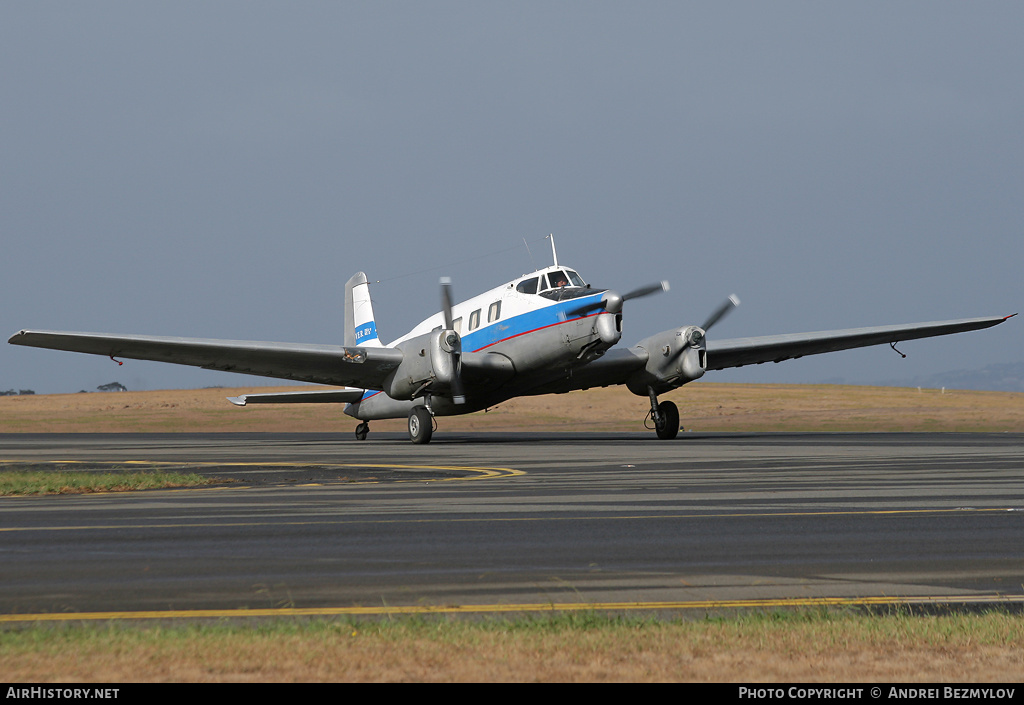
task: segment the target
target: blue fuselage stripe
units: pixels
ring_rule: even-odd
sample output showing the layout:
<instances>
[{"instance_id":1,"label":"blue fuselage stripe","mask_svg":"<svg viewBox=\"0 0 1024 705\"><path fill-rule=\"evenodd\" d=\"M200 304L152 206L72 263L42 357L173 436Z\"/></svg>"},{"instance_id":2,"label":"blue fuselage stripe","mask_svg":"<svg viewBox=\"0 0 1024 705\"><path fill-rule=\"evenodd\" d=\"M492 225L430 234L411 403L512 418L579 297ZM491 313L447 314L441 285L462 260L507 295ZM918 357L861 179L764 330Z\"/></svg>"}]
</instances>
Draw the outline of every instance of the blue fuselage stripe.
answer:
<instances>
[{"instance_id":1,"label":"blue fuselage stripe","mask_svg":"<svg viewBox=\"0 0 1024 705\"><path fill-rule=\"evenodd\" d=\"M604 313L603 309L583 316L573 315L567 312L578 308L595 297L603 295L603 291L590 296L578 298L531 310L487 325L462 337L463 350L477 352L494 346L505 341L560 324ZM367 390L362 401L382 392Z\"/></svg>"},{"instance_id":2,"label":"blue fuselage stripe","mask_svg":"<svg viewBox=\"0 0 1024 705\"><path fill-rule=\"evenodd\" d=\"M577 308L590 297L585 297L526 312L504 320L500 320L476 331L471 332L462 337L463 349L477 352L507 340L586 316L573 316L566 311ZM603 312L599 311L591 315Z\"/></svg>"}]
</instances>

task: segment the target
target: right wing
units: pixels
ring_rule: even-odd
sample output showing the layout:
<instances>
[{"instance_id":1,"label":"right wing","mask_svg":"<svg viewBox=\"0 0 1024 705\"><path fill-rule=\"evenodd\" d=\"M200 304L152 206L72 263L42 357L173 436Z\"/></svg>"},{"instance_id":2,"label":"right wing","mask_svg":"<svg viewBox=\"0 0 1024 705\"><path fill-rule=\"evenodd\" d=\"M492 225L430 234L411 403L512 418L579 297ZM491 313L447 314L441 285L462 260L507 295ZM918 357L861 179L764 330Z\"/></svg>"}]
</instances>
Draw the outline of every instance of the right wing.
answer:
<instances>
[{"instance_id":1,"label":"right wing","mask_svg":"<svg viewBox=\"0 0 1024 705\"><path fill-rule=\"evenodd\" d=\"M358 388L347 388L339 390L317 390L286 392L246 394L235 397L227 397L228 401L238 406L244 406L251 404L308 403L355 403L361 400L364 394L365 390Z\"/></svg>"},{"instance_id":2,"label":"right wing","mask_svg":"<svg viewBox=\"0 0 1024 705\"><path fill-rule=\"evenodd\" d=\"M381 389L385 378L403 361L402 351L393 348L313 345L267 342L144 336L117 336L109 334L22 330L8 340L12 344L100 355L113 358L126 358L165 362L216 370L329 385L358 387L364 389Z\"/></svg>"}]
</instances>

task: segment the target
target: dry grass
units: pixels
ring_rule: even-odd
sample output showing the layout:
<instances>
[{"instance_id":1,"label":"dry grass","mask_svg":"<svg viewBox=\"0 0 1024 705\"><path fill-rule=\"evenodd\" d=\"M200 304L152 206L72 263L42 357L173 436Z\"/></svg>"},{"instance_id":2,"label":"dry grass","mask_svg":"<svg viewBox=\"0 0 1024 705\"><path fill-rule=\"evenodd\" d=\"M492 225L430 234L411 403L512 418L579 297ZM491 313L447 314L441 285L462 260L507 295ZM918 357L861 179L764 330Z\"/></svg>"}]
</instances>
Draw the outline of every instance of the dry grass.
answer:
<instances>
[{"instance_id":1,"label":"dry grass","mask_svg":"<svg viewBox=\"0 0 1024 705\"><path fill-rule=\"evenodd\" d=\"M757 615L726 620L693 622L637 621L581 616L511 622L290 623L253 628L236 626L159 628L57 627L0 634L0 681L136 682L140 681L221 682L402 681L406 682L527 681L552 682L925 682L1019 682L1024 676L1024 632L1020 615L989 614L977 616L914 617L798 616Z\"/></svg>"},{"instance_id":2,"label":"dry grass","mask_svg":"<svg viewBox=\"0 0 1024 705\"><path fill-rule=\"evenodd\" d=\"M1024 432L1024 393L920 390L916 389L851 386L694 383L663 397L677 402L684 427L695 432L738 431L932 431L936 432L995 431ZM353 431L357 421L343 415L341 404L263 405L237 409L224 399L253 389L208 389L0 397L0 432L299 432ZM439 431L513 431L517 430L614 431L642 430L648 402L619 387L511 400L487 412L439 419ZM404 431L405 420L373 422L373 431ZM282 387L257 391L282 391L293 388Z\"/></svg>"}]
</instances>

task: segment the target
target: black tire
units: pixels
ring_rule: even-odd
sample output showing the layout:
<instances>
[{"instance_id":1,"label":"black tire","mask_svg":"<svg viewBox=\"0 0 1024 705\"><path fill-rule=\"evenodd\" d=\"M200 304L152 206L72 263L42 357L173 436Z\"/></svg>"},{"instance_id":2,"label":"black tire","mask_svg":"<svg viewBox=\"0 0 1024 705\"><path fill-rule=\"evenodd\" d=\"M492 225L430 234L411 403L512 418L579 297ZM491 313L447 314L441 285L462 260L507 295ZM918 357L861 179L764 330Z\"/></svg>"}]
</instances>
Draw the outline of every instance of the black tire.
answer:
<instances>
[{"instance_id":1,"label":"black tire","mask_svg":"<svg viewBox=\"0 0 1024 705\"><path fill-rule=\"evenodd\" d=\"M356 428L355 433L356 439L362 441L366 439L369 431L368 423L362 421Z\"/></svg>"},{"instance_id":2,"label":"black tire","mask_svg":"<svg viewBox=\"0 0 1024 705\"><path fill-rule=\"evenodd\" d=\"M661 419L661 423L656 423L656 431L658 439L669 440L676 438L680 427L679 418L679 414L677 406L672 401L663 401L658 405L659 415Z\"/></svg>"},{"instance_id":3,"label":"black tire","mask_svg":"<svg viewBox=\"0 0 1024 705\"><path fill-rule=\"evenodd\" d=\"M433 426L433 418L424 406L418 406L413 408L408 417L408 425L410 440L416 444L425 444L430 442L432 436Z\"/></svg>"}]
</instances>

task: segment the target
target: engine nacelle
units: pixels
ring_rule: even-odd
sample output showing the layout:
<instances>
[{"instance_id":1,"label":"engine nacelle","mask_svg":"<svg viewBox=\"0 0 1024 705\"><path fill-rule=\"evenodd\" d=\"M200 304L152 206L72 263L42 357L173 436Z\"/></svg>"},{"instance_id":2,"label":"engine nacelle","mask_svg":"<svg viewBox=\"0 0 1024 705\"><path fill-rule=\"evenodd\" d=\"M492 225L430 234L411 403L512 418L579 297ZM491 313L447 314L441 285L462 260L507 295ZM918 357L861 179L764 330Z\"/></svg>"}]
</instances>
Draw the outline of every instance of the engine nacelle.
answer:
<instances>
[{"instance_id":1,"label":"engine nacelle","mask_svg":"<svg viewBox=\"0 0 1024 705\"><path fill-rule=\"evenodd\" d=\"M627 382L627 387L635 394L646 397L650 387L659 395L702 377L706 369L706 353L704 331L696 326L686 326L657 334L641 341L637 346L647 351L648 357L645 369L632 375Z\"/></svg>"},{"instance_id":2,"label":"engine nacelle","mask_svg":"<svg viewBox=\"0 0 1024 705\"><path fill-rule=\"evenodd\" d=\"M404 342L397 346L404 354L403 362L384 380L384 390L391 398L399 400L408 400L428 394L444 394L450 392L453 379L459 374L461 363L461 338L455 330L436 330Z\"/></svg>"}]
</instances>

